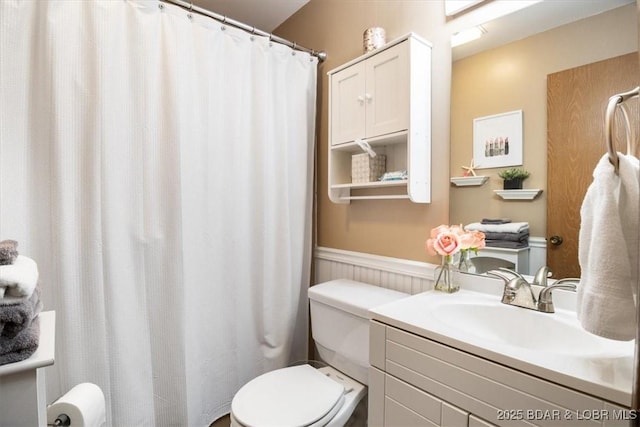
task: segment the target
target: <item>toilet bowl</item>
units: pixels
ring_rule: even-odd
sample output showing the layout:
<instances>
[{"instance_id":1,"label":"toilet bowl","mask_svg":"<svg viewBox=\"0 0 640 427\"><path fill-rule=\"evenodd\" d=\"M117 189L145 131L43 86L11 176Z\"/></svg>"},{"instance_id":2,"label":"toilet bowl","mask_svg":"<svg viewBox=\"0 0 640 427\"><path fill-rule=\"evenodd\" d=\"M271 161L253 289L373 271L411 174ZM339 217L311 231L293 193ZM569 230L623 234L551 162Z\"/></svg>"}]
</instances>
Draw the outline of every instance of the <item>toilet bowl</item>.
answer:
<instances>
[{"instance_id":1,"label":"toilet bowl","mask_svg":"<svg viewBox=\"0 0 640 427\"><path fill-rule=\"evenodd\" d=\"M335 427L343 427L367 392L368 377L369 323L368 309L409 296L400 292L346 279L339 279L313 286L309 290L312 334L319 357L329 366L315 367L308 363L275 370L256 377L241 388L233 398L231 410L231 426L236 427Z\"/></svg>"}]
</instances>

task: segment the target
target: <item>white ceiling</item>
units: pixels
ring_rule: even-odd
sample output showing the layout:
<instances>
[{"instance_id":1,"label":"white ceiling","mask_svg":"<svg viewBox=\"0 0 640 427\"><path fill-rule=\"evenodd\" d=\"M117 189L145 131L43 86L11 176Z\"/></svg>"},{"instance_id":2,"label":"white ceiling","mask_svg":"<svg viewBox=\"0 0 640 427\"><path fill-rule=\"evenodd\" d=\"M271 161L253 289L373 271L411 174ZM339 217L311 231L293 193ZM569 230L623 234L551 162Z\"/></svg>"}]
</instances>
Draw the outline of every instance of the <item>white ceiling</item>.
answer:
<instances>
[{"instance_id":1,"label":"white ceiling","mask_svg":"<svg viewBox=\"0 0 640 427\"><path fill-rule=\"evenodd\" d=\"M488 49L494 48L518 40L582 19L635 2L635 0L543 0L524 9L486 23L473 21L473 12L452 21L449 25L452 34L464 28L468 28L480 24L488 31L481 38L453 49L453 60L460 59Z\"/></svg>"},{"instance_id":2,"label":"white ceiling","mask_svg":"<svg viewBox=\"0 0 640 427\"><path fill-rule=\"evenodd\" d=\"M636 0L544 0L526 8L490 22L477 22L473 11L464 13L449 22L448 27L451 33L480 24L488 31L478 40L453 48L453 59L458 59L517 40L581 19L634 2ZM270 33L310 0L193 0L193 4ZM377 0L393 2L395 0ZM414 0L418 1L431 1L429 0ZM315 48L322 49L322 45Z\"/></svg>"},{"instance_id":3,"label":"white ceiling","mask_svg":"<svg viewBox=\"0 0 640 427\"><path fill-rule=\"evenodd\" d=\"M293 14L307 3L310 0L193 0L193 4L218 14L224 15L235 20L264 31L270 33Z\"/></svg>"}]
</instances>

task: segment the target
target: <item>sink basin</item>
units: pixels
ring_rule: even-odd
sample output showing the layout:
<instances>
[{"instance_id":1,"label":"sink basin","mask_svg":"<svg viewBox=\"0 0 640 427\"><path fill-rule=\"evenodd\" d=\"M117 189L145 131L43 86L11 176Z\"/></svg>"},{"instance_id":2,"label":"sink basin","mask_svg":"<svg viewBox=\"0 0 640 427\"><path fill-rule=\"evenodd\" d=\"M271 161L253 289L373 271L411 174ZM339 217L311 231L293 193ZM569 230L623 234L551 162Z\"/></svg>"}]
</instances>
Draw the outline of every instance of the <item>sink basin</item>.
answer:
<instances>
[{"instance_id":1,"label":"sink basin","mask_svg":"<svg viewBox=\"0 0 640 427\"><path fill-rule=\"evenodd\" d=\"M435 304L430 311L435 320L456 331L456 336L468 335L478 339L506 346L547 352L559 355L571 355L582 358L627 357L633 350L632 343L605 339L585 331L571 312L544 313L503 304L494 297L476 296L473 302L461 294L461 298L454 297Z\"/></svg>"},{"instance_id":2,"label":"sink basin","mask_svg":"<svg viewBox=\"0 0 640 427\"><path fill-rule=\"evenodd\" d=\"M437 342L548 380L562 384L628 406L631 396L631 379L633 375L634 343L611 340L594 335L584 330L577 319L574 311L556 308L556 313L543 313L502 303L500 295L464 290L452 294L430 291L374 308L371 312L372 319L377 320ZM565 294L565 299L575 298L575 294Z\"/></svg>"}]
</instances>

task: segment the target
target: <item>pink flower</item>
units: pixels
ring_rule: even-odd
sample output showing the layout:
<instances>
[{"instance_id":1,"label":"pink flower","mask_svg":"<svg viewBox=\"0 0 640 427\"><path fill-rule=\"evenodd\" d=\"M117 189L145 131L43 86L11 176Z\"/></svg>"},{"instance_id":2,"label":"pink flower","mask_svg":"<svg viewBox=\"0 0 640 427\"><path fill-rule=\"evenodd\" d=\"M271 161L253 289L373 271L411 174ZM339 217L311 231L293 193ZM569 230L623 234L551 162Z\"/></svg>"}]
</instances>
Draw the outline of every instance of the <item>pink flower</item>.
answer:
<instances>
[{"instance_id":1,"label":"pink flower","mask_svg":"<svg viewBox=\"0 0 640 427\"><path fill-rule=\"evenodd\" d=\"M460 249L460 242L458 232L452 231L450 227L442 225L431 230L431 238L427 240L425 246L428 253L432 255L438 254L444 256L448 256L457 253Z\"/></svg>"},{"instance_id":2,"label":"pink flower","mask_svg":"<svg viewBox=\"0 0 640 427\"><path fill-rule=\"evenodd\" d=\"M473 230L464 232L460 235L461 249L464 250L472 249L476 251L485 247L485 236L483 232Z\"/></svg>"},{"instance_id":3,"label":"pink flower","mask_svg":"<svg viewBox=\"0 0 640 427\"><path fill-rule=\"evenodd\" d=\"M434 239L442 232L446 232L450 231L450 227L446 225L442 224L444 225L441 225L432 229L430 234L430 238L433 239Z\"/></svg>"},{"instance_id":4,"label":"pink flower","mask_svg":"<svg viewBox=\"0 0 640 427\"><path fill-rule=\"evenodd\" d=\"M462 225L453 225L451 226L443 225L431 229L430 238L426 241L425 248L430 255L436 255L449 256L461 251L466 251L470 249L476 251L485 247L485 237L484 233L477 231L465 231Z\"/></svg>"}]
</instances>

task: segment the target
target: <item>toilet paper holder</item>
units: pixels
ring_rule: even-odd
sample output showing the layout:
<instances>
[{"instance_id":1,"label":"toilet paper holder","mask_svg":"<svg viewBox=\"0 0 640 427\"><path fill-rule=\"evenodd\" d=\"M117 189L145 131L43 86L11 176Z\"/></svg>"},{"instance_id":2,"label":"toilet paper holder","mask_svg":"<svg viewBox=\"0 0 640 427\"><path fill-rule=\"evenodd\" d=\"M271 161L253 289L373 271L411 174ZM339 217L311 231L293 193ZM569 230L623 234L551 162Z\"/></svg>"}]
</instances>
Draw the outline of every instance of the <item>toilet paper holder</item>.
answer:
<instances>
[{"instance_id":1,"label":"toilet paper holder","mask_svg":"<svg viewBox=\"0 0 640 427\"><path fill-rule=\"evenodd\" d=\"M65 394L50 405L47 406L47 426L56 427L103 427L106 422L106 404L104 395L101 389L96 384L90 383L82 383L75 386Z\"/></svg>"},{"instance_id":2,"label":"toilet paper holder","mask_svg":"<svg viewBox=\"0 0 640 427\"><path fill-rule=\"evenodd\" d=\"M59 414L56 418L53 423L47 424L47 426L60 427L69 427L71 424L71 420L69 416L65 414Z\"/></svg>"}]
</instances>

